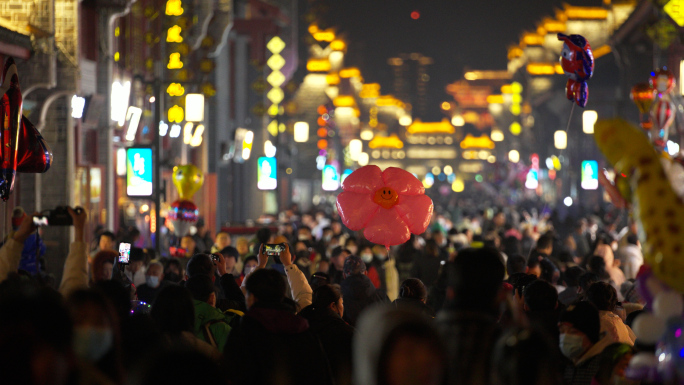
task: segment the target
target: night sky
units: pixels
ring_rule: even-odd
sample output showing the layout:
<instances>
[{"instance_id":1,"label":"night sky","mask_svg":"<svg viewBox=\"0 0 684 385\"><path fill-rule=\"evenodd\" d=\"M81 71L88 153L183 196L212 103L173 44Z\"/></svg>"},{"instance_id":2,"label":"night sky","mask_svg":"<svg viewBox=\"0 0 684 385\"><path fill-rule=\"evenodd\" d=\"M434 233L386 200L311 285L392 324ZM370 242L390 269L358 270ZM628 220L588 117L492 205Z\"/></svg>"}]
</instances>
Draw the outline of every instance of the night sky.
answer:
<instances>
[{"instance_id":1,"label":"night sky","mask_svg":"<svg viewBox=\"0 0 684 385\"><path fill-rule=\"evenodd\" d=\"M346 64L360 68L366 82L380 82L384 94L392 92L392 71L386 60L401 53L418 52L433 58L435 62L427 71L430 76L429 89L430 117L436 120L440 119L439 104L449 96L443 91L446 85L462 77L464 69L505 69L507 62L507 47L519 41L519 36L524 31L534 29L543 16L554 16L554 8L561 8L563 1L559 0L328 0L329 8L325 19L349 42ZM565 0L572 5L600 6L602 0ZM415 20L410 17L413 11L420 12L420 18Z\"/></svg>"}]
</instances>

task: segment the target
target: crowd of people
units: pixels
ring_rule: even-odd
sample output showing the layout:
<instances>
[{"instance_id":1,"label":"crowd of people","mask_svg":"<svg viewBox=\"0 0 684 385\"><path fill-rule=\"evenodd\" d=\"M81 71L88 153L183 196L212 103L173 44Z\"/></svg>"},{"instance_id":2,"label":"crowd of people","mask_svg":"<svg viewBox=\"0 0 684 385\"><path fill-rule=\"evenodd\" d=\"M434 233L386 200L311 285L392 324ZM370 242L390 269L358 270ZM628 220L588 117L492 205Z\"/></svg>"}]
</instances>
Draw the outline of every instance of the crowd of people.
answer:
<instances>
[{"instance_id":1,"label":"crowd of people","mask_svg":"<svg viewBox=\"0 0 684 385\"><path fill-rule=\"evenodd\" d=\"M360 233L348 231L333 213L286 211L276 226L260 228L253 237L237 236L221 230L213 237L205 230L182 236L168 257L133 247L128 264L119 263L118 239L112 232L102 231L91 249L86 242L86 212L70 209L75 231L60 283L55 286L37 270L25 270L25 244L37 231L30 215L17 215L16 229L0 248L0 377L5 384L379 384L563 384L574 385L639 383L625 378L625 366L636 352L655 348L639 342L630 326L647 303L637 294L635 278L644 262L633 224L622 230L591 218L578 220L562 234L550 218L533 218L511 209L477 211L452 222L444 215L435 215L428 231L390 249L367 242ZM282 251L273 251L272 245L282 245Z\"/></svg>"}]
</instances>

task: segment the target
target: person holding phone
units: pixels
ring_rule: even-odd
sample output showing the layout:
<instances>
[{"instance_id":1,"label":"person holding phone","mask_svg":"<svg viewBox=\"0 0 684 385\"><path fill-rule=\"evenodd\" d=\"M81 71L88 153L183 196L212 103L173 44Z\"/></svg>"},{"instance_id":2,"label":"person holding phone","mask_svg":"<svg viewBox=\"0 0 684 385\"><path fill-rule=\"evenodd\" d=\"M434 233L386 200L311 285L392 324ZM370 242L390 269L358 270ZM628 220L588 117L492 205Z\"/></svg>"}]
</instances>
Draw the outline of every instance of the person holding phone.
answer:
<instances>
[{"instance_id":1,"label":"person holding phone","mask_svg":"<svg viewBox=\"0 0 684 385\"><path fill-rule=\"evenodd\" d=\"M59 288L60 293L66 296L78 288L88 288L87 248L84 231L87 220L87 212L82 208L78 207L74 209L69 207L68 212L72 219L74 228L74 241L70 244L69 253L65 262L63 275ZM4 281L11 272L16 272L19 265L24 244L27 238L37 230L33 218L40 215L38 212L33 214L24 216L19 227L12 237L0 248L0 282Z\"/></svg>"}]
</instances>

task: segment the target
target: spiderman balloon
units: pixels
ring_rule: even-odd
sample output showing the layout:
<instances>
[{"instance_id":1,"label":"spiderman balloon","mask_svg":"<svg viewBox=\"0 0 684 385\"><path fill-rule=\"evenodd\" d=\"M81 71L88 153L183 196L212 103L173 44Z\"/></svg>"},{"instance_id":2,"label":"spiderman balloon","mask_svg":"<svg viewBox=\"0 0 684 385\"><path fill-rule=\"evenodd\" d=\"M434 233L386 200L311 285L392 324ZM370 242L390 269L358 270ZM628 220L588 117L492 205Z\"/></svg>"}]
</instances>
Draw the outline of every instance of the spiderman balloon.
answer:
<instances>
[{"instance_id":1,"label":"spiderman balloon","mask_svg":"<svg viewBox=\"0 0 684 385\"><path fill-rule=\"evenodd\" d=\"M587 40L582 35L566 35L559 32L558 39L564 42L560 59L560 63L564 72L569 78L566 85L566 95L569 100L573 100L581 107L585 107L587 102L588 94L588 88L587 81L592 77L594 68L594 59L591 47Z\"/></svg>"}]
</instances>

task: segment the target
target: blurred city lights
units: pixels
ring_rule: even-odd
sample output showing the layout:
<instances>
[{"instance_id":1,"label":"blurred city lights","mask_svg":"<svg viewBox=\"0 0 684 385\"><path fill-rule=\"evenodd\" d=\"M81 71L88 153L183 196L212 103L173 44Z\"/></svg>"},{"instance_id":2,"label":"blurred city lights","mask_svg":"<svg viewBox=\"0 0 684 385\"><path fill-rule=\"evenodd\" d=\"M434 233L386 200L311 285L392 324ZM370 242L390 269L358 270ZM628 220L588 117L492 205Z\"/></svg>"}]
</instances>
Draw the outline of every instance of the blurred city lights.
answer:
<instances>
[{"instance_id":1,"label":"blurred city lights","mask_svg":"<svg viewBox=\"0 0 684 385\"><path fill-rule=\"evenodd\" d=\"M449 110L451 108L451 104L449 102L445 101L443 103L442 101L441 108L444 110Z\"/></svg>"},{"instance_id":2,"label":"blurred city lights","mask_svg":"<svg viewBox=\"0 0 684 385\"><path fill-rule=\"evenodd\" d=\"M369 154L365 152L363 152L359 154L358 160L358 164L361 166L366 166L369 162Z\"/></svg>"},{"instance_id":3,"label":"blurred city lights","mask_svg":"<svg viewBox=\"0 0 684 385\"><path fill-rule=\"evenodd\" d=\"M413 121L410 115L404 115L399 118L399 124L403 126L409 126L411 125Z\"/></svg>"},{"instance_id":4,"label":"blurred city lights","mask_svg":"<svg viewBox=\"0 0 684 385\"><path fill-rule=\"evenodd\" d=\"M553 161L550 157L545 160L545 163L548 169L550 170L554 169L554 165Z\"/></svg>"},{"instance_id":5,"label":"blurred city lights","mask_svg":"<svg viewBox=\"0 0 684 385\"><path fill-rule=\"evenodd\" d=\"M424 178L422 183L425 188L429 188L433 186L434 184L434 175L431 173L427 173Z\"/></svg>"},{"instance_id":6,"label":"blurred city lights","mask_svg":"<svg viewBox=\"0 0 684 385\"><path fill-rule=\"evenodd\" d=\"M443 170L446 175L450 175L453 174L453 170L452 166L448 165L445 165L447 166L444 166Z\"/></svg>"},{"instance_id":7,"label":"blurred city lights","mask_svg":"<svg viewBox=\"0 0 684 385\"><path fill-rule=\"evenodd\" d=\"M464 191L464 183L462 179L458 178L454 180L452 184L452 190L457 193L460 192Z\"/></svg>"},{"instance_id":8,"label":"blurred city lights","mask_svg":"<svg viewBox=\"0 0 684 385\"><path fill-rule=\"evenodd\" d=\"M373 139L374 135L372 130L368 129L364 129L364 130L360 132L360 138L363 140L369 141Z\"/></svg>"},{"instance_id":9,"label":"blurred city lights","mask_svg":"<svg viewBox=\"0 0 684 385\"><path fill-rule=\"evenodd\" d=\"M118 150L117 148L116 165L116 172L118 176L125 176L126 174L127 169L126 156L126 149L124 148L119 148Z\"/></svg>"},{"instance_id":10,"label":"blurred city lights","mask_svg":"<svg viewBox=\"0 0 684 385\"><path fill-rule=\"evenodd\" d=\"M520 135L522 127L521 127L520 123L516 122L513 122L509 127L510 132L515 136Z\"/></svg>"},{"instance_id":11,"label":"blurred city lights","mask_svg":"<svg viewBox=\"0 0 684 385\"><path fill-rule=\"evenodd\" d=\"M363 143L358 139L352 139L349 143L348 148L349 146L349 152L350 158L354 161L358 161L360 153L362 152L363 148Z\"/></svg>"},{"instance_id":12,"label":"blurred city lights","mask_svg":"<svg viewBox=\"0 0 684 385\"><path fill-rule=\"evenodd\" d=\"M590 110L585 110L582 115L583 119L583 132L587 134L593 134L594 132L594 125L598 119L598 115L596 111Z\"/></svg>"},{"instance_id":13,"label":"blurred city lights","mask_svg":"<svg viewBox=\"0 0 684 385\"><path fill-rule=\"evenodd\" d=\"M539 184L538 179L538 170L534 169L530 169L528 172L526 179L525 186L527 189L531 189L533 190L537 188Z\"/></svg>"},{"instance_id":14,"label":"blurred city lights","mask_svg":"<svg viewBox=\"0 0 684 385\"><path fill-rule=\"evenodd\" d=\"M680 151L680 145L672 141L668 141L667 144L667 151L669 155L674 156L678 155Z\"/></svg>"},{"instance_id":15,"label":"blurred city lights","mask_svg":"<svg viewBox=\"0 0 684 385\"><path fill-rule=\"evenodd\" d=\"M458 127L463 126L465 123L463 116L459 115L454 115L451 120L452 125Z\"/></svg>"},{"instance_id":16,"label":"blurred city lights","mask_svg":"<svg viewBox=\"0 0 684 385\"><path fill-rule=\"evenodd\" d=\"M192 136L194 125L192 122L187 122L184 127L183 130L183 140L185 144L190 144L191 140L192 140Z\"/></svg>"},{"instance_id":17,"label":"blurred city lights","mask_svg":"<svg viewBox=\"0 0 684 385\"><path fill-rule=\"evenodd\" d=\"M264 153L266 157L275 157L276 153L276 148L269 139L264 142Z\"/></svg>"},{"instance_id":18,"label":"blurred city lights","mask_svg":"<svg viewBox=\"0 0 684 385\"><path fill-rule=\"evenodd\" d=\"M518 151L516 150L511 150L508 155L509 161L511 161L513 163L518 163L520 159L520 155Z\"/></svg>"},{"instance_id":19,"label":"blurred city lights","mask_svg":"<svg viewBox=\"0 0 684 385\"><path fill-rule=\"evenodd\" d=\"M202 144L203 138L203 134L205 127L203 124L199 124L195 129L192 138L190 142L190 146L194 147L198 147Z\"/></svg>"},{"instance_id":20,"label":"blurred city lights","mask_svg":"<svg viewBox=\"0 0 684 385\"><path fill-rule=\"evenodd\" d=\"M133 141L135 138L139 124L142 114L142 109L138 108L139 107L130 106L126 115L126 118L129 122L128 128L126 132L125 139L128 141Z\"/></svg>"},{"instance_id":21,"label":"blurred city lights","mask_svg":"<svg viewBox=\"0 0 684 385\"><path fill-rule=\"evenodd\" d=\"M567 148L567 134L565 131L559 130L554 133L554 145L556 149L560 149L561 150Z\"/></svg>"},{"instance_id":22,"label":"blurred city lights","mask_svg":"<svg viewBox=\"0 0 684 385\"><path fill-rule=\"evenodd\" d=\"M569 197L565 197L563 201L564 205L568 207L572 206L573 202L573 200L572 198L568 196Z\"/></svg>"},{"instance_id":23,"label":"blurred city lights","mask_svg":"<svg viewBox=\"0 0 684 385\"><path fill-rule=\"evenodd\" d=\"M490 137L492 141L499 142L503 141L504 139L504 135L502 131L498 129L492 129Z\"/></svg>"},{"instance_id":24,"label":"blurred city lights","mask_svg":"<svg viewBox=\"0 0 684 385\"><path fill-rule=\"evenodd\" d=\"M182 127L181 128L180 124L173 124L171 127L171 129L169 135L170 138L178 138L180 135Z\"/></svg>"},{"instance_id":25,"label":"blurred city lights","mask_svg":"<svg viewBox=\"0 0 684 385\"><path fill-rule=\"evenodd\" d=\"M483 180L483 178L481 174L477 174L475 177L476 182L481 183Z\"/></svg>"},{"instance_id":26,"label":"blurred city lights","mask_svg":"<svg viewBox=\"0 0 684 385\"><path fill-rule=\"evenodd\" d=\"M159 136L163 137L164 135L165 137L168 132L169 128L168 124L163 121L160 121L159 124Z\"/></svg>"},{"instance_id":27,"label":"blurred city lights","mask_svg":"<svg viewBox=\"0 0 684 385\"><path fill-rule=\"evenodd\" d=\"M82 118L86 100L82 97L76 96L78 95L73 95L71 101L71 110L72 108L71 114L72 118L77 119L78 119Z\"/></svg>"},{"instance_id":28,"label":"blurred city lights","mask_svg":"<svg viewBox=\"0 0 684 385\"><path fill-rule=\"evenodd\" d=\"M294 141L297 142L304 143L302 142L307 142L309 137L309 124L306 122L296 122L294 125Z\"/></svg>"},{"instance_id":29,"label":"blurred city lights","mask_svg":"<svg viewBox=\"0 0 684 385\"><path fill-rule=\"evenodd\" d=\"M420 18L420 13L417 11L412 11L410 15L412 19L416 20Z\"/></svg>"},{"instance_id":30,"label":"blurred city lights","mask_svg":"<svg viewBox=\"0 0 684 385\"><path fill-rule=\"evenodd\" d=\"M436 166L434 166L431 171L432 171L432 174L439 175L441 171L440 167Z\"/></svg>"},{"instance_id":31,"label":"blurred city lights","mask_svg":"<svg viewBox=\"0 0 684 385\"><path fill-rule=\"evenodd\" d=\"M123 127L129 102L131 84L130 80L123 83L123 84L117 81L112 84L111 95L111 120L118 122L119 127Z\"/></svg>"}]
</instances>

